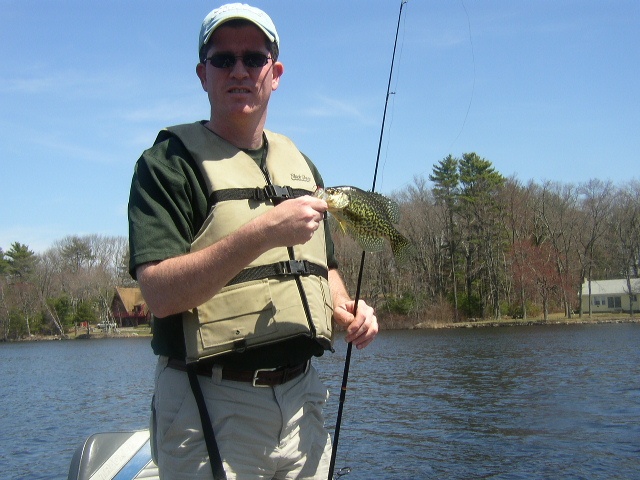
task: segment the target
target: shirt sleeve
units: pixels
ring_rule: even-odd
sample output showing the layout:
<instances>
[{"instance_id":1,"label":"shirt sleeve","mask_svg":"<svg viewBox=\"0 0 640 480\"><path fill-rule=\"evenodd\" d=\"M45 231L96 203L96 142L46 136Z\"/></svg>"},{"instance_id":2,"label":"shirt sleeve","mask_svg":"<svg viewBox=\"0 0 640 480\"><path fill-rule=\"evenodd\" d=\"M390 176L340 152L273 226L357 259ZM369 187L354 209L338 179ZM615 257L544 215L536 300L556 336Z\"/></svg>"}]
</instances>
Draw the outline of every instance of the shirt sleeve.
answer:
<instances>
[{"instance_id":1,"label":"shirt sleeve","mask_svg":"<svg viewBox=\"0 0 640 480\"><path fill-rule=\"evenodd\" d=\"M130 259L129 264L129 272L135 280L137 266L150 262L159 261L187 253L196 234L206 215L207 202L203 178L186 149L178 139L171 137L162 139L160 135L158 140L152 148L144 152L136 164L132 181L128 206Z\"/></svg>"}]
</instances>

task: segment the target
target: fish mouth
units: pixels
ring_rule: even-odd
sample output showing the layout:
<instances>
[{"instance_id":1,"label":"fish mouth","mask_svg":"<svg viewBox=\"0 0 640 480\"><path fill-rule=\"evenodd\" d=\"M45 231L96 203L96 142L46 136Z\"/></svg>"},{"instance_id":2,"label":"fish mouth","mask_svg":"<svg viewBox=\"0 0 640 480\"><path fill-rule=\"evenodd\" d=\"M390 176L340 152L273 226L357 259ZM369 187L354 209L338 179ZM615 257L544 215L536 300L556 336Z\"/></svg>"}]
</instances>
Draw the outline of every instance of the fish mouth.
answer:
<instances>
[{"instance_id":1,"label":"fish mouth","mask_svg":"<svg viewBox=\"0 0 640 480\"><path fill-rule=\"evenodd\" d=\"M331 187L323 188L317 186L313 195L323 200L327 203L329 211L333 212L338 211L343 209L349 205L349 199L347 195L339 190L335 188Z\"/></svg>"}]
</instances>

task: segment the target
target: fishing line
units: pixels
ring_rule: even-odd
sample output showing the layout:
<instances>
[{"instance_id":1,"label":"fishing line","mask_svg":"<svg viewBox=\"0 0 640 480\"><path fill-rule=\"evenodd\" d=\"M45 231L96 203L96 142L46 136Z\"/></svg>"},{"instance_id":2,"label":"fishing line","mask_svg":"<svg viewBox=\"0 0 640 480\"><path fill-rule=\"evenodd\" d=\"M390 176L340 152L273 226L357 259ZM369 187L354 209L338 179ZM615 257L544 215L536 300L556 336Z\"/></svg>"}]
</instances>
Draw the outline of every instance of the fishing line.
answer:
<instances>
[{"instance_id":1,"label":"fishing line","mask_svg":"<svg viewBox=\"0 0 640 480\"><path fill-rule=\"evenodd\" d=\"M349 342L347 348L338 408L336 424L334 434L333 444L328 476L328 480L333 480L333 474L335 467L335 463L344 405L346 394L350 364L352 352L352 342ZM402 0L399 11L391 64L381 128L376 160L371 190L371 193L375 191L377 177L379 165L381 148L383 138L386 114L389 99L395 58L402 12L404 6L408 0ZM356 288L354 310L353 314L355 319L360 297L361 287L365 260L366 250L362 252Z\"/></svg>"},{"instance_id":2,"label":"fishing line","mask_svg":"<svg viewBox=\"0 0 640 480\"><path fill-rule=\"evenodd\" d=\"M465 115L458 133L449 146L448 150L451 151L453 146L460 137L463 132L466 125L474 97L476 81L476 65L474 48L471 27L470 18L464 0L460 0L461 5L465 13L468 29L469 42L472 62L473 74L472 87L468 105ZM429 170L424 170L414 175L414 179L421 176ZM410 182L408 181L398 187L399 190L407 186Z\"/></svg>"},{"instance_id":3,"label":"fishing line","mask_svg":"<svg viewBox=\"0 0 640 480\"><path fill-rule=\"evenodd\" d=\"M376 185L380 156L381 148L383 137L386 116L389 98L395 92L390 92L395 58L397 45L398 36L402 12L404 6L408 0L402 0L399 13L393 51L389 76L386 96L381 128L377 154L373 179L371 191L374 192Z\"/></svg>"},{"instance_id":4,"label":"fishing line","mask_svg":"<svg viewBox=\"0 0 640 480\"><path fill-rule=\"evenodd\" d=\"M389 132L387 138L386 142L385 147L384 161L382 165L381 176L381 183L385 182L384 181L384 174L388 157L391 140L391 135ZM391 99L392 97L391 117L389 123L391 127L393 124L393 115L395 111L395 91L393 91Z\"/></svg>"},{"instance_id":5,"label":"fishing line","mask_svg":"<svg viewBox=\"0 0 640 480\"><path fill-rule=\"evenodd\" d=\"M474 49L472 37L470 20L468 12L464 3L464 0L460 0L461 4L466 16L468 27L470 48L471 52L472 59L473 73L473 78L471 94L464 119L458 134L450 145L449 150L451 150L454 145L461 135L466 125L467 120L469 115L475 91L476 75L476 66Z\"/></svg>"},{"instance_id":6,"label":"fishing line","mask_svg":"<svg viewBox=\"0 0 640 480\"><path fill-rule=\"evenodd\" d=\"M400 76L399 72L395 79L395 84L393 92L391 92L392 100L390 126L394 125L393 124L393 119L395 111L395 93L398 87ZM403 21L403 27L402 31L403 33L402 39L400 44L400 48L398 58L398 63L401 63L404 46L404 43L406 35L406 14ZM386 164L388 159L389 147L391 143L391 137L389 133L386 142L386 146L384 160L382 167L382 181L384 181L384 175Z\"/></svg>"}]
</instances>

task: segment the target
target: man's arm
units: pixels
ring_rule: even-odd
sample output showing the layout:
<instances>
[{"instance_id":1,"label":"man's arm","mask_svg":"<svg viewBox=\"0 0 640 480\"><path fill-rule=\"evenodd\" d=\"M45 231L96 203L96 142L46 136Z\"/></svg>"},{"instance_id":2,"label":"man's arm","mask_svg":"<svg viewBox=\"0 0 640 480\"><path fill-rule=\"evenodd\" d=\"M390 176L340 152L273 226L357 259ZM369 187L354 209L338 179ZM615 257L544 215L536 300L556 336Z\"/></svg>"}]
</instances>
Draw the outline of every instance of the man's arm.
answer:
<instances>
[{"instance_id":1,"label":"man's arm","mask_svg":"<svg viewBox=\"0 0 640 480\"><path fill-rule=\"evenodd\" d=\"M339 324L347 328L347 333L345 340L352 343L356 348L361 349L369 345L374 339L378 332L378 325L374 310L362 300L359 301L355 319L353 314L355 309L355 301L350 298L343 280L337 269L330 269L328 275L329 284L331 292L334 308L333 318Z\"/></svg>"},{"instance_id":2,"label":"man's arm","mask_svg":"<svg viewBox=\"0 0 640 480\"><path fill-rule=\"evenodd\" d=\"M143 295L151 312L157 317L161 318L197 307L212 297L237 274L251 262L269 249L303 244L309 241L323 220L323 215L327 208L325 201L309 196L305 196L283 202L268 212L254 219L226 237L204 249L158 262L150 262L137 267L136 274Z\"/></svg>"}]
</instances>

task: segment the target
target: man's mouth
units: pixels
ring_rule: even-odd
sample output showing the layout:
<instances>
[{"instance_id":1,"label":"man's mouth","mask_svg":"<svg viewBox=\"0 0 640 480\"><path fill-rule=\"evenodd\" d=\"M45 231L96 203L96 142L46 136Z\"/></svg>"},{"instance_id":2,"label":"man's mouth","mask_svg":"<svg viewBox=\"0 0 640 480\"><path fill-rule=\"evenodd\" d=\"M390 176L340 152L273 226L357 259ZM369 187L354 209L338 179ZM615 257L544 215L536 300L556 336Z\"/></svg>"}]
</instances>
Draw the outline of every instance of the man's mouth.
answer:
<instances>
[{"instance_id":1,"label":"man's mouth","mask_svg":"<svg viewBox=\"0 0 640 480\"><path fill-rule=\"evenodd\" d=\"M250 93L250 90L245 88L234 88L229 90L229 93L236 94L246 94Z\"/></svg>"}]
</instances>

